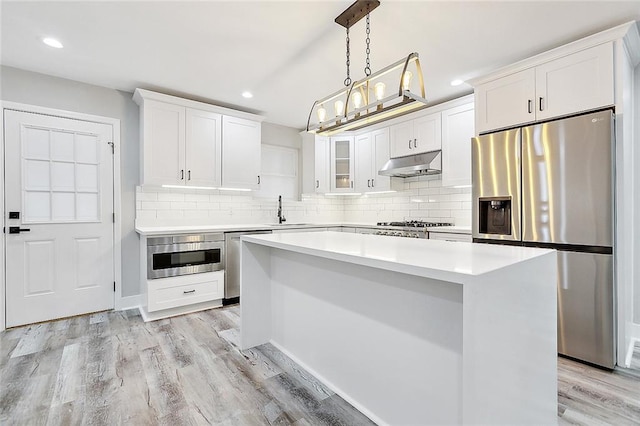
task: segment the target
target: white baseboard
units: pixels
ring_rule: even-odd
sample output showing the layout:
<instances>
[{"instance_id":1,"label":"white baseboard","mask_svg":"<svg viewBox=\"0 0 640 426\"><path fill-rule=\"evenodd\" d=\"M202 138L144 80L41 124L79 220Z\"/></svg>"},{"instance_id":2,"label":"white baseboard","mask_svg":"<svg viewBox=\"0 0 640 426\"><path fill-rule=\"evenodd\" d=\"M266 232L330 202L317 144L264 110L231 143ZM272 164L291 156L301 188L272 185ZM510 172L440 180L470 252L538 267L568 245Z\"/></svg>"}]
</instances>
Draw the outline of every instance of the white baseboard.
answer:
<instances>
[{"instance_id":1,"label":"white baseboard","mask_svg":"<svg viewBox=\"0 0 640 426\"><path fill-rule=\"evenodd\" d=\"M115 310L121 311L123 310L134 309L139 307L141 303L141 295L134 295L132 296L122 297L118 300L116 302Z\"/></svg>"},{"instance_id":2,"label":"white baseboard","mask_svg":"<svg viewBox=\"0 0 640 426\"><path fill-rule=\"evenodd\" d=\"M629 330L630 340L629 346L628 346L625 358L625 363L624 367L629 368L631 364L632 356L633 358L634 348L636 343L640 342L640 324L632 323Z\"/></svg>"}]
</instances>

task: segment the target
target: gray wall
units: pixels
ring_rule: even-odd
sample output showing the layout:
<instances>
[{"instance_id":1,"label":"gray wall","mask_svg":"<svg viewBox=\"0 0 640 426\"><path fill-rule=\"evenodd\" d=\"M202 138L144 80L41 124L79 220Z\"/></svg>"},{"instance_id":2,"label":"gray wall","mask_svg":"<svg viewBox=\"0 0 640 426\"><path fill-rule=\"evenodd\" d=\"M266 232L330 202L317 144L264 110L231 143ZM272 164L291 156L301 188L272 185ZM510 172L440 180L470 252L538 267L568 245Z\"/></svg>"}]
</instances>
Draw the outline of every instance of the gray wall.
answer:
<instances>
[{"instance_id":1,"label":"gray wall","mask_svg":"<svg viewBox=\"0 0 640 426\"><path fill-rule=\"evenodd\" d=\"M134 230L135 208L135 187L138 183L139 175L139 121L138 106L133 102L131 93L124 92L14 68L4 66L0 68L0 100L9 101L108 117L120 119L121 125L121 164L122 248L122 296L129 296L139 294L139 256L138 235Z\"/></svg>"},{"instance_id":2,"label":"gray wall","mask_svg":"<svg viewBox=\"0 0 640 426\"><path fill-rule=\"evenodd\" d=\"M300 149L301 145L301 141L300 130L293 128L275 124L262 122L262 133L261 140L263 144L281 146L291 148Z\"/></svg>"}]
</instances>

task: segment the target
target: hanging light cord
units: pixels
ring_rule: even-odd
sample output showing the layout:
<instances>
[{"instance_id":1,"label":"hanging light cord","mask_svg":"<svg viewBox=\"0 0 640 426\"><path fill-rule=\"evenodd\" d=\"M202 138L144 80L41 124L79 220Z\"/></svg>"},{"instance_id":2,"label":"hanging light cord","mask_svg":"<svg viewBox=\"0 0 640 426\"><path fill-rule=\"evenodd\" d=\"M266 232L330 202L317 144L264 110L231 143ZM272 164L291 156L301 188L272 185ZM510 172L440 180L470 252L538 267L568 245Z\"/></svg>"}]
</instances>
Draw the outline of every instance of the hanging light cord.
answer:
<instances>
[{"instance_id":1,"label":"hanging light cord","mask_svg":"<svg viewBox=\"0 0 640 426\"><path fill-rule=\"evenodd\" d=\"M344 81L344 86L348 86L350 85L352 81L350 77L350 44L349 29L349 25L347 21L346 32L346 77Z\"/></svg>"},{"instance_id":2,"label":"hanging light cord","mask_svg":"<svg viewBox=\"0 0 640 426\"><path fill-rule=\"evenodd\" d=\"M370 17L369 13L367 13L366 18L366 65L364 69L364 72L367 77L371 75L370 58Z\"/></svg>"}]
</instances>

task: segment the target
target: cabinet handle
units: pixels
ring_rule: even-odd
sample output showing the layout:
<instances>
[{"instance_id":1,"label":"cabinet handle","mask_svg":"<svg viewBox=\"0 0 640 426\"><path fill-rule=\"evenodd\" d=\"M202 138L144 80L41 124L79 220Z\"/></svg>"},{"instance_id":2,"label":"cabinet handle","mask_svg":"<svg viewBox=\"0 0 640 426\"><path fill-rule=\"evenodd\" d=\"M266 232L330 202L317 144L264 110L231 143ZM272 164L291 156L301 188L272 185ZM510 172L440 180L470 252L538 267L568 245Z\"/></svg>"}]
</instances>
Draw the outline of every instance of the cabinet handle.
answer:
<instances>
[{"instance_id":1,"label":"cabinet handle","mask_svg":"<svg viewBox=\"0 0 640 426\"><path fill-rule=\"evenodd\" d=\"M257 178L257 183L260 184L261 182L260 175L258 175Z\"/></svg>"},{"instance_id":2,"label":"cabinet handle","mask_svg":"<svg viewBox=\"0 0 640 426\"><path fill-rule=\"evenodd\" d=\"M190 182L191 178L191 172L189 169L188 174L188 179Z\"/></svg>"},{"instance_id":3,"label":"cabinet handle","mask_svg":"<svg viewBox=\"0 0 640 426\"><path fill-rule=\"evenodd\" d=\"M529 99L528 102L528 113L532 113L532 100Z\"/></svg>"},{"instance_id":4,"label":"cabinet handle","mask_svg":"<svg viewBox=\"0 0 640 426\"><path fill-rule=\"evenodd\" d=\"M181 169L181 173L180 171L181 175L180 180L184 180L184 169Z\"/></svg>"},{"instance_id":5,"label":"cabinet handle","mask_svg":"<svg viewBox=\"0 0 640 426\"><path fill-rule=\"evenodd\" d=\"M417 148L417 139L414 139L414 148Z\"/></svg>"},{"instance_id":6,"label":"cabinet handle","mask_svg":"<svg viewBox=\"0 0 640 426\"><path fill-rule=\"evenodd\" d=\"M542 111L543 111L544 107L543 109L543 97L539 97L539 110Z\"/></svg>"},{"instance_id":7,"label":"cabinet handle","mask_svg":"<svg viewBox=\"0 0 640 426\"><path fill-rule=\"evenodd\" d=\"M368 181L368 187L371 187L370 183L371 181L371 179L368 179L367 183Z\"/></svg>"},{"instance_id":8,"label":"cabinet handle","mask_svg":"<svg viewBox=\"0 0 640 426\"><path fill-rule=\"evenodd\" d=\"M375 179L371 179L371 186L374 187L375 187Z\"/></svg>"},{"instance_id":9,"label":"cabinet handle","mask_svg":"<svg viewBox=\"0 0 640 426\"><path fill-rule=\"evenodd\" d=\"M409 149L412 149L412 145L411 142L413 141L409 140Z\"/></svg>"},{"instance_id":10,"label":"cabinet handle","mask_svg":"<svg viewBox=\"0 0 640 426\"><path fill-rule=\"evenodd\" d=\"M191 294L196 292L196 291L194 288L193 290L185 291L183 291L183 294Z\"/></svg>"},{"instance_id":11,"label":"cabinet handle","mask_svg":"<svg viewBox=\"0 0 640 426\"><path fill-rule=\"evenodd\" d=\"M319 188L319 180L316 180L316 189Z\"/></svg>"},{"instance_id":12,"label":"cabinet handle","mask_svg":"<svg viewBox=\"0 0 640 426\"><path fill-rule=\"evenodd\" d=\"M350 183L351 188L353 188L354 184L352 179L352 181Z\"/></svg>"}]
</instances>

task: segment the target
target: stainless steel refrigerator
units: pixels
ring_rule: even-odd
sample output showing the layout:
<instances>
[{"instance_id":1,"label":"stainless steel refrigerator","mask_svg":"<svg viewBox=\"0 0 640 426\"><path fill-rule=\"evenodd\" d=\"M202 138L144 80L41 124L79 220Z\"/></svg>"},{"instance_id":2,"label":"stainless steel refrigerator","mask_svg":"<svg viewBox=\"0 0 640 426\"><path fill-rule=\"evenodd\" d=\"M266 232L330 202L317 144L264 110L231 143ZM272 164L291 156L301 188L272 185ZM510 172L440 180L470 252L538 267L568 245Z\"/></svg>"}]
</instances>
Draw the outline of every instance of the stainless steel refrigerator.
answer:
<instances>
[{"instance_id":1,"label":"stainless steel refrigerator","mask_svg":"<svg viewBox=\"0 0 640 426\"><path fill-rule=\"evenodd\" d=\"M558 249L558 353L611 369L615 364L614 278L613 264L614 172L614 120L612 111L608 110L480 136L472 140L473 206L473 236L475 242L509 244Z\"/></svg>"}]
</instances>

